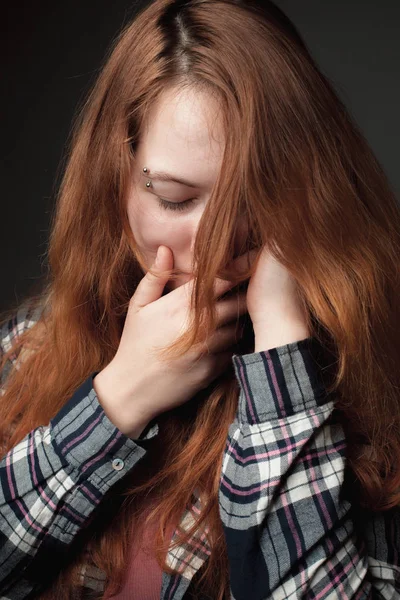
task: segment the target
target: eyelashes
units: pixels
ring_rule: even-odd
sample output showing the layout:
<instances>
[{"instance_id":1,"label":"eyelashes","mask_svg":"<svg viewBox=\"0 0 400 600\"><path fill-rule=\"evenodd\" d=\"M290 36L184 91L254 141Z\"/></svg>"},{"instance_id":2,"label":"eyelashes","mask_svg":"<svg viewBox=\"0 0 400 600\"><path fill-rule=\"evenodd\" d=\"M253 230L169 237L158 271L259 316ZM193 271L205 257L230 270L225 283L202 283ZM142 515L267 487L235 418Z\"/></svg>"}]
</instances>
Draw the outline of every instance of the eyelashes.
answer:
<instances>
[{"instance_id":1,"label":"eyelashes","mask_svg":"<svg viewBox=\"0 0 400 600\"><path fill-rule=\"evenodd\" d=\"M176 203L174 202L170 202L160 197L156 196L157 200L159 204L163 209L175 211L183 211L187 209L196 199L197 198L192 198L187 200L183 202Z\"/></svg>"}]
</instances>

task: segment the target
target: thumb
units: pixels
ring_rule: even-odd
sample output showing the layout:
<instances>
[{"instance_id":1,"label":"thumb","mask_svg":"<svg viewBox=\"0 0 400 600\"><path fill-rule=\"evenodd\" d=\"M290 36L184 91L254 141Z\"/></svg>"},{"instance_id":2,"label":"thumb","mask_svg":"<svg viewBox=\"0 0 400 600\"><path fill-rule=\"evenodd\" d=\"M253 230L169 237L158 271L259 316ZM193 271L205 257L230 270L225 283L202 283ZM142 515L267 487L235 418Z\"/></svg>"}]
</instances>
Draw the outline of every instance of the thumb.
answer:
<instances>
[{"instance_id":1,"label":"thumb","mask_svg":"<svg viewBox=\"0 0 400 600\"><path fill-rule=\"evenodd\" d=\"M132 299L133 303L137 309L140 309L161 297L165 286L169 279L170 271L173 267L173 255L169 248L165 246L159 246L157 251L156 258L150 269L142 279L137 287Z\"/></svg>"}]
</instances>

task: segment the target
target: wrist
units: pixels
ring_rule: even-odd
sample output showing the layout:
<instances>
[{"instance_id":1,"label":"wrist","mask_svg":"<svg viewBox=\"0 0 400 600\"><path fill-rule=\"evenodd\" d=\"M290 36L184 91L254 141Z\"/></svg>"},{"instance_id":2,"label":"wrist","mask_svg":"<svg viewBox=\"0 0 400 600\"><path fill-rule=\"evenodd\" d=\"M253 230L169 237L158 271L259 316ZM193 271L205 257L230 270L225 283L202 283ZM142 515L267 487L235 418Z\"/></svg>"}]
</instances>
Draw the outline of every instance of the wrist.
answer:
<instances>
[{"instance_id":1,"label":"wrist","mask_svg":"<svg viewBox=\"0 0 400 600\"><path fill-rule=\"evenodd\" d=\"M273 323L266 323L261 326L259 324L255 330L255 352L265 351L288 344L308 338L310 335L309 329L303 321L287 322L281 322L277 321Z\"/></svg>"},{"instance_id":2,"label":"wrist","mask_svg":"<svg viewBox=\"0 0 400 600\"><path fill-rule=\"evenodd\" d=\"M139 414L132 402L116 393L115 377L111 377L105 368L93 378L93 386L99 402L109 420L125 435L133 439L138 438L151 420L151 417Z\"/></svg>"}]
</instances>

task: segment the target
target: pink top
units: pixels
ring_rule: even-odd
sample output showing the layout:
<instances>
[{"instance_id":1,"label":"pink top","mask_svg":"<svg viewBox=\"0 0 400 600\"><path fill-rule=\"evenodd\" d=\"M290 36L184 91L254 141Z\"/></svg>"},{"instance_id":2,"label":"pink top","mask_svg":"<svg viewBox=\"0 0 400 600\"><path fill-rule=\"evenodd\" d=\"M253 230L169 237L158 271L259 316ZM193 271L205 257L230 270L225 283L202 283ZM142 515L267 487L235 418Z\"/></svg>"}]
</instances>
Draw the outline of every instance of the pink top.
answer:
<instances>
[{"instance_id":1,"label":"pink top","mask_svg":"<svg viewBox=\"0 0 400 600\"><path fill-rule=\"evenodd\" d=\"M155 558L151 553L149 547L149 543L152 538L152 534L155 530L155 527L151 528L144 528L142 544L140 546L137 539L133 538L130 554L129 567L121 592L113 596L108 596L106 592L103 598L109 600L160 600L162 581L162 572ZM171 540L174 528L172 524L167 530L167 534Z\"/></svg>"}]
</instances>

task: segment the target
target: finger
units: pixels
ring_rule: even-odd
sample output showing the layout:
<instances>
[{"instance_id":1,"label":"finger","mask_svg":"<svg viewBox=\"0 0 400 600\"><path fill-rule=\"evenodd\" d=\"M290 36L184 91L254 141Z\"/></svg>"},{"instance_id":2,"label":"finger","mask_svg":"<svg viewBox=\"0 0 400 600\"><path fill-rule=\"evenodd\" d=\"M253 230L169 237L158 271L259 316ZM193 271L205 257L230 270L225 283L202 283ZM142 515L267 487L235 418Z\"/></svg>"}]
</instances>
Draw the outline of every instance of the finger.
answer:
<instances>
[{"instance_id":1,"label":"finger","mask_svg":"<svg viewBox=\"0 0 400 600\"><path fill-rule=\"evenodd\" d=\"M170 275L170 271L173 267L174 262L171 250L165 246L159 246L156 259L151 268L142 279L136 289L131 301L136 309L140 309L161 297L165 286L168 281Z\"/></svg>"},{"instance_id":2,"label":"finger","mask_svg":"<svg viewBox=\"0 0 400 600\"><path fill-rule=\"evenodd\" d=\"M237 344L240 338L240 324L233 323L219 328L212 335L200 345L200 352L203 354L212 354L224 351L230 346L234 344Z\"/></svg>"},{"instance_id":3,"label":"finger","mask_svg":"<svg viewBox=\"0 0 400 600\"><path fill-rule=\"evenodd\" d=\"M203 388L205 388L214 380L220 375L225 372L228 368L232 367L232 357L234 353L234 349L231 349L211 355L207 356L202 360L206 361L206 366L205 368L208 375L207 377L203 379Z\"/></svg>"},{"instance_id":4,"label":"finger","mask_svg":"<svg viewBox=\"0 0 400 600\"><path fill-rule=\"evenodd\" d=\"M256 248L238 257L233 260L229 268L234 270L240 275L249 269L253 262L259 252ZM236 283L230 280L225 280L220 278L216 278L214 285L214 291L215 297L219 297L231 289Z\"/></svg>"},{"instance_id":5,"label":"finger","mask_svg":"<svg viewBox=\"0 0 400 600\"><path fill-rule=\"evenodd\" d=\"M247 312L247 292L241 292L234 297L225 299L218 302L216 307L218 324L219 326L224 325L235 319L238 319L239 317Z\"/></svg>"}]
</instances>

